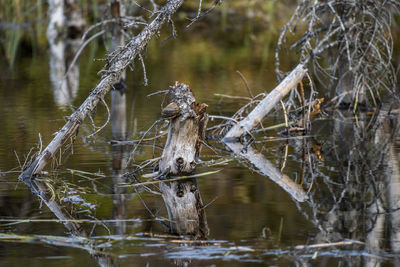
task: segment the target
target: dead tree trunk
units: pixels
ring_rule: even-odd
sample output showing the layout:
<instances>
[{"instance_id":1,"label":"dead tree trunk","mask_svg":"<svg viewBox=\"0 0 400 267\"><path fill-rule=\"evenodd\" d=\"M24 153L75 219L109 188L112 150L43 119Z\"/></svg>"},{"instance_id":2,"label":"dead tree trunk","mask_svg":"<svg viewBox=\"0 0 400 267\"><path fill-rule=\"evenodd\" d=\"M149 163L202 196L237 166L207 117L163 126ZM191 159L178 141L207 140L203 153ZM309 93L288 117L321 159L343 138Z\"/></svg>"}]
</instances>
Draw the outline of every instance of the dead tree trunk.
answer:
<instances>
[{"instance_id":1,"label":"dead tree trunk","mask_svg":"<svg viewBox=\"0 0 400 267\"><path fill-rule=\"evenodd\" d=\"M182 4L184 0L171 0L157 13L157 17L149 24L124 47L112 57L107 65L108 69L102 77L97 86L93 89L88 97L82 105L69 117L68 121L57 133L51 142L37 157L33 162L19 177L23 180L30 179L40 172L55 156L66 142L73 141L73 137L76 132L83 121L94 109L97 105L99 101L104 101L104 97L108 92L113 84L117 83L120 79L122 73L126 68L144 49L153 36L158 34L162 26L176 11Z\"/></svg>"},{"instance_id":2,"label":"dead tree trunk","mask_svg":"<svg viewBox=\"0 0 400 267\"><path fill-rule=\"evenodd\" d=\"M263 119L287 93L299 83L307 72L306 68L304 64L299 64L287 77L258 104L249 115L238 123L233 126L225 136L224 139L225 142L233 142L238 141L241 136L249 132L260 123Z\"/></svg>"},{"instance_id":3,"label":"dead tree trunk","mask_svg":"<svg viewBox=\"0 0 400 267\"><path fill-rule=\"evenodd\" d=\"M201 141L203 140L208 119L208 115L205 113L207 105L195 103L195 99L191 90L186 84L177 84L170 88L171 103L163 110L163 116L170 120L167 141L159 165L159 171L164 174L173 175L191 174L195 170L197 157L199 156L201 145ZM167 210L170 223L170 229L172 233L183 235L190 235L196 238L205 238L208 234L208 227L202 201L198 187L195 179L189 179L160 183L160 188Z\"/></svg>"}]
</instances>

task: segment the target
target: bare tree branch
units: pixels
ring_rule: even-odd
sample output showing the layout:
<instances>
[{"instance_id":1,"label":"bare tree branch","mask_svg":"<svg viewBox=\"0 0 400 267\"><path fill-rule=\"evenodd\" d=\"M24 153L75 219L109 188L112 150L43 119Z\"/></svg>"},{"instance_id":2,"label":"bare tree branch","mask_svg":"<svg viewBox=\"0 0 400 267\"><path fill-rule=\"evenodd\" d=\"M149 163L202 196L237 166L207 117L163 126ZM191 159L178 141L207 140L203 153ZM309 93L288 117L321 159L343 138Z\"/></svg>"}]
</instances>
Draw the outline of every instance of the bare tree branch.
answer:
<instances>
[{"instance_id":1,"label":"bare tree branch","mask_svg":"<svg viewBox=\"0 0 400 267\"><path fill-rule=\"evenodd\" d=\"M90 94L81 106L69 117L67 122L56 135L49 145L42 151L31 165L20 175L20 179L25 181L30 179L40 172L55 156L65 142L69 140L72 135L76 133L83 120L89 115L109 91L112 85L118 81L121 74L129 64L131 64L134 60L144 49L153 36L157 35L162 26L177 10L185 0L171 0L157 13L157 17L136 36L129 41L122 49L112 55L105 67L109 69L102 72L104 73L98 85L92 90Z\"/></svg>"}]
</instances>

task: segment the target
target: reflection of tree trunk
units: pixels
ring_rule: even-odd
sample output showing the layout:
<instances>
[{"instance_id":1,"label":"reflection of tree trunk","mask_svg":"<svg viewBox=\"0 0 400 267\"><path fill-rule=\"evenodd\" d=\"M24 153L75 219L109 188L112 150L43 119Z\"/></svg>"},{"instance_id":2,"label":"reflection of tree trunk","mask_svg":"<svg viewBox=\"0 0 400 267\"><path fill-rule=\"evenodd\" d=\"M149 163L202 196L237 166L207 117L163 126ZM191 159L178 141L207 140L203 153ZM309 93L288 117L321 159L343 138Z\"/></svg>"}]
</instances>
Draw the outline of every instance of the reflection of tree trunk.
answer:
<instances>
[{"instance_id":1,"label":"reflection of tree trunk","mask_svg":"<svg viewBox=\"0 0 400 267\"><path fill-rule=\"evenodd\" d=\"M118 186L126 181L124 179L122 176L125 171L127 161L129 154L125 146L112 146L112 161L113 165L112 178L112 187L113 209L113 213L112 217L116 220L122 220L115 223L115 233L121 235L126 233L126 223L123 219L126 219L126 188Z\"/></svg>"},{"instance_id":2,"label":"reflection of tree trunk","mask_svg":"<svg viewBox=\"0 0 400 267\"><path fill-rule=\"evenodd\" d=\"M129 155L126 146L112 146L112 164L113 171L112 175L113 185L112 191L113 197L113 219L119 220L126 219L126 189L118 185L124 182L122 176L127 166L127 159ZM122 141L126 140L126 93L124 80L126 75L125 71L123 71L119 82L113 85L114 88L111 92L111 119L112 139ZM113 51L124 45L124 37L122 33L122 29L119 23L117 22L111 24L111 50ZM110 0L110 8L111 14L114 19L118 19L122 16L125 16L125 5L123 1ZM116 234L126 234L126 221L119 221L115 224Z\"/></svg>"},{"instance_id":3,"label":"reflection of tree trunk","mask_svg":"<svg viewBox=\"0 0 400 267\"><path fill-rule=\"evenodd\" d=\"M354 84L354 74L350 71L349 67L349 63L347 59L347 54L343 53L339 56L339 62L338 71L337 75L339 80L338 81L336 88L336 95L339 96L340 102L348 105L352 103L352 95ZM343 50L343 47L342 49L339 50Z\"/></svg>"},{"instance_id":4,"label":"reflection of tree trunk","mask_svg":"<svg viewBox=\"0 0 400 267\"><path fill-rule=\"evenodd\" d=\"M126 181L122 176L126 170L128 157L129 157L129 152L126 146L112 146L112 187L113 209L113 213L112 217L117 220L121 220L123 221L117 221L115 225L116 233L119 234L126 234L126 223L123 219L126 219L126 188L118 186Z\"/></svg>"},{"instance_id":5,"label":"reflection of tree trunk","mask_svg":"<svg viewBox=\"0 0 400 267\"><path fill-rule=\"evenodd\" d=\"M173 87L170 87L171 103L175 103L179 110L174 113L168 113L170 121L167 141L160 162L160 172L166 174L168 173L174 175L189 174L195 171L196 164L196 160L200 152L201 141L203 140L205 129L207 124L208 116L205 112L207 105L203 104L196 104L193 94L190 88L183 84L177 84ZM171 232L176 234L193 236L196 238L205 238L208 234L208 229L205 212L203 206L199 190L195 179L188 179L188 180L160 183L160 189L167 209L170 222Z\"/></svg>"},{"instance_id":6,"label":"reflection of tree trunk","mask_svg":"<svg viewBox=\"0 0 400 267\"><path fill-rule=\"evenodd\" d=\"M50 22L47 31L47 35L50 47L50 77L52 84L54 94L54 98L57 105L62 106L69 105L76 96L79 84L79 67L75 64L70 66L75 55L78 50L81 43L80 38L83 33L85 23L82 17L79 7L71 0L51 0L49 8Z\"/></svg>"},{"instance_id":7,"label":"reflection of tree trunk","mask_svg":"<svg viewBox=\"0 0 400 267\"><path fill-rule=\"evenodd\" d=\"M208 228L204 209L199 189L198 188L196 179L188 179L183 181L175 181L163 183L160 184L160 188L167 210L170 222L171 232L181 235L189 235L194 236L197 238L205 238L208 234Z\"/></svg>"}]
</instances>

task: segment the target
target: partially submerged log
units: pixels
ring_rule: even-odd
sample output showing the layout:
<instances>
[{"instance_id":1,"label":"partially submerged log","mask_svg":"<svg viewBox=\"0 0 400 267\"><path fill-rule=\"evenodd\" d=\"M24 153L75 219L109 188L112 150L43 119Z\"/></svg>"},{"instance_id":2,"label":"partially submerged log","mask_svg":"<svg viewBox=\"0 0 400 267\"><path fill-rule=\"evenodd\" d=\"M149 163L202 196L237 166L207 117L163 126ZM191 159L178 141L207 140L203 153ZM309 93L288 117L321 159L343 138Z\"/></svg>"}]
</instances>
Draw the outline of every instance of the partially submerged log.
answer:
<instances>
[{"instance_id":1,"label":"partially submerged log","mask_svg":"<svg viewBox=\"0 0 400 267\"><path fill-rule=\"evenodd\" d=\"M243 134L247 134L249 132L263 120L263 119L287 93L299 83L307 72L307 70L304 64L299 64L288 76L257 105L249 115L231 128L225 136L223 142L234 142L239 141L239 139Z\"/></svg>"},{"instance_id":2,"label":"partially submerged log","mask_svg":"<svg viewBox=\"0 0 400 267\"><path fill-rule=\"evenodd\" d=\"M184 0L171 0L157 13L157 17L149 24L136 36L128 42L128 44L116 53L107 65L108 69L105 73L96 87L92 90L90 94L81 106L68 118L68 122L58 131L56 135L49 145L42 151L28 168L18 177L23 180L30 179L43 170L43 169L55 156L58 151L62 148L63 144L69 141L73 141L73 137L76 132L83 121L94 109L97 105L99 101L104 101L104 97L108 92L112 85L120 81L120 77L122 73L126 68L144 49L153 36L158 34L161 27L182 4Z\"/></svg>"},{"instance_id":3,"label":"partially submerged log","mask_svg":"<svg viewBox=\"0 0 400 267\"><path fill-rule=\"evenodd\" d=\"M294 199L299 202L305 202L308 198L307 194L302 187L302 186L296 183L286 175L282 173L260 153L250 146L245 147L244 145L238 142L230 143L229 142L225 144L237 155L241 158L248 160L251 163L258 169L260 173L267 176L274 182L289 194Z\"/></svg>"},{"instance_id":4,"label":"partially submerged log","mask_svg":"<svg viewBox=\"0 0 400 267\"><path fill-rule=\"evenodd\" d=\"M159 165L159 172L168 175L176 175L189 174L193 173L196 167L196 162L200 152L201 143L204 138L205 131L208 119L206 112L207 104L197 104L190 88L186 84L177 84L169 89L171 101L172 105L168 105L169 107L174 106L175 112L163 112L171 115L167 140ZM208 228L205 214L199 190L195 179L191 179L160 183L160 188L167 210L170 223L170 229L172 233L183 235L190 235L196 238L205 238L208 234Z\"/></svg>"}]
</instances>

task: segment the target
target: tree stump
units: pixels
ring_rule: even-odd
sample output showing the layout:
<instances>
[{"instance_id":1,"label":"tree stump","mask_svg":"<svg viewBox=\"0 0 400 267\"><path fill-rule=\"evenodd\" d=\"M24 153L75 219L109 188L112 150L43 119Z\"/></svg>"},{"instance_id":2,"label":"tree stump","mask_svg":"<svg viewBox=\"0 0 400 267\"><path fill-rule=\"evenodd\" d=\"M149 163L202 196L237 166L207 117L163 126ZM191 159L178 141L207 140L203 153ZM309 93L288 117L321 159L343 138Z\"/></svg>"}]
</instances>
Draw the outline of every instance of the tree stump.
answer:
<instances>
[{"instance_id":1,"label":"tree stump","mask_svg":"<svg viewBox=\"0 0 400 267\"><path fill-rule=\"evenodd\" d=\"M185 175L192 174L195 170L198 157L200 152L201 142L204 138L205 131L208 119L206 112L207 104L196 104L192 90L187 85L177 83L169 88L170 98L170 103L162 112L163 117L170 120L168 132L168 136L159 165L159 171L167 176L176 175ZM190 235L196 238L204 238L208 233L208 228L201 198L196 179L189 179L160 183L160 188L167 210L170 221L170 229L172 233L183 235Z\"/></svg>"}]
</instances>

